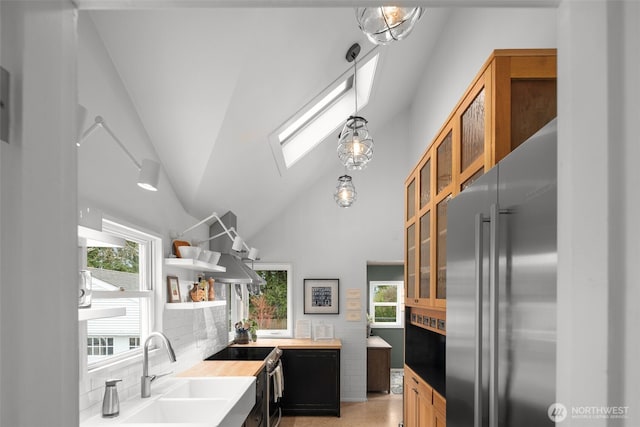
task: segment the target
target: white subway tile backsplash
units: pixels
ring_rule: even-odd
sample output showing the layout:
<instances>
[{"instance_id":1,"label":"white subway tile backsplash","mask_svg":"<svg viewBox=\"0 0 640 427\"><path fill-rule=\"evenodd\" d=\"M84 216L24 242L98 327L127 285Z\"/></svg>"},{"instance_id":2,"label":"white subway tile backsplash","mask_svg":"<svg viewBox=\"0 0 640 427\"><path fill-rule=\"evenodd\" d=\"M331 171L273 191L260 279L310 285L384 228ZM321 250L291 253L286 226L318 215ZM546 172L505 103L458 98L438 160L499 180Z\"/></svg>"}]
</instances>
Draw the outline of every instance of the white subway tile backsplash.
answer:
<instances>
[{"instance_id":1,"label":"white subway tile backsplash","mask_svg":"<svg viewBox=\"0 0 640 427\"><path fill-rule=\"evenodd\" d=\"M163 310L163 331L171 342L176 353L177 363L171 364L168 360L164 349L151 353L149 365L151 373L162 373L170 371L178 373L187 369L200 361L205 357L227 346L228 336L226 326L227 306L218 306L192 310ZM81 381L79 401L81 414L81 420L100 413L105 381L112 378L119 378L124 380L117 385L119 397L121 401L131 398L140 393L140 378L142 374L142 365L141 358L137 358L132 361L120 363L115 366L94 371L86 374L88 381Z\"/></svg>"}]
</instances>

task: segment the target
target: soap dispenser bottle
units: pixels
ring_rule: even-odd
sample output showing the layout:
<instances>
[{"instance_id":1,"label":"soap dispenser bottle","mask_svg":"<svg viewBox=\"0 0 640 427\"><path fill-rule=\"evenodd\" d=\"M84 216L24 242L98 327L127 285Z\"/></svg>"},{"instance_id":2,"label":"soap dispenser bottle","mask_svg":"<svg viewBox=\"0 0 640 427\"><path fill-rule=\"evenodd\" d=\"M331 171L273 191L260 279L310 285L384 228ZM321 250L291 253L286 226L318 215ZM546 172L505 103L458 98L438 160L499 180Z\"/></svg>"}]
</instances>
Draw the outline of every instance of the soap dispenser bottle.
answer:
<instances>
[{"instance_id":1,"label":"soap dispenser bottle","mask_svg":"<svg viewBox=\"0 0 640 427\"><path fill-rule=\"evenodd\" d=\"M102 411L102 416L107 418L116 417L119 415L119 399L117 390L116 386L117 382L123 381L120 379L111 379L105 381L105 392L103 400Z\"/></svg>"}]
</instances>

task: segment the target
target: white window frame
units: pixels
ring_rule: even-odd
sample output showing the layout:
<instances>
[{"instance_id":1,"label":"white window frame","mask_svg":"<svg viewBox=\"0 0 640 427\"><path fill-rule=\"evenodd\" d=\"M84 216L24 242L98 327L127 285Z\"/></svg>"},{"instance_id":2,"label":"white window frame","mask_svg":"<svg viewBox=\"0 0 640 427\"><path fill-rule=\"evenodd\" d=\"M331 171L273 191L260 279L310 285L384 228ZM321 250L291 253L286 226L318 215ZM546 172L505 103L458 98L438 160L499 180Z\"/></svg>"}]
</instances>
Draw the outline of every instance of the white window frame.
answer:
<instances>
[{"instance_id":1,"label":"white window frame","mask_svg":"<svg viewBox=\"0 0 640 427\"><path fill-rule=\"evenodd\" d=\"M258 337L271 338L293 338L293 319L292 296L293 269L292 264L286 263L254 263L253 268L256 271L287 271L287 328L285 329L257 330Z\"/></svg>"},{"instance_id":2,"label":"white window frame","mask_svg":"<svg viewBox=\"0 0 640 427\"><path fill-rule=\"evenodd\" d=\"M128 240L136 242L140 245L140 257L145 259L144 264L140 262L139 269L140 281L147 284L144 290L112 292L106 291L92 291L92 299L109 298L139 298L143 301L141 315L140 343L142 344L151 331L161 329L159 322L161 318L157 308L162 301L162 287L158 285L161 281L162 275L162 239L158 236L144 230L140 227L127 225L108 219L103 219L103 232ZM87 375L107 368L111 369L126 366L131 363L138 363L142 356L142 348L140 347L123 352L93 363L88 364L87 345L87 323L83 321L80 325L80 357L81 379L86 379ZM86 265L86 248L82 248L83 265Z\"/></svg>"},{"instance_id":3,"label":"white window frame","mask_svg":"<svg viewBox=\"0 0 640 427\"><path fill-rule=\"evenodd\" d=\"M293 299L292 295L293 287L293 268L291 263L261 263L255 262L252 267L256 271L260 271L267 270L271 271L275 270L287 272L287 329L257 330L258 337L269 338L289 338L293 337L293 308L292 303ZM240 315L236 305L236 295L234 287L236 285L231 285L229 291L229 296L227 301L229 305L230 325L229 337L230 341L234 339L233 325L240 320ZM249 302L246 300L246 306L243 311L249 313Z\"/></svg>"},{"instance_id":4,"label":"white window frame","mask_svg":"<svg viewBox=\"0 0 640 427\"><path fill-rule=\"evenodd\" d=\"M375 314L374 308L377 306L396 306L396 322L382 322L378 323L374 321L371 324L372 327L379 328L404 328L404 281L369 281L369 313L373 318ZM391 285L396 286L397 294L397 302L374 302L374 286Z\"/></svg>"}]
</instances>

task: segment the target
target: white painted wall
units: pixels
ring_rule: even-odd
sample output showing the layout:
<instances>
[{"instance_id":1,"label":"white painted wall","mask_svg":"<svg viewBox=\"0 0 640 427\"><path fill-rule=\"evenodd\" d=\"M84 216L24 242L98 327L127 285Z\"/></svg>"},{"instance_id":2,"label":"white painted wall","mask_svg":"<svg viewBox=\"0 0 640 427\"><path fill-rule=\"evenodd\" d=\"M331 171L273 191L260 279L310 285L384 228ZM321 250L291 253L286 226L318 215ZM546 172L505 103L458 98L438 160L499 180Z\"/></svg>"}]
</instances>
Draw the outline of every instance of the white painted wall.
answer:
<instances>
[{"instance_id":1,"label":"white painted wall","mask_svg":"<svg viewBox=\"0 0 640 427\"><path fill-rule=\"evenodd\" d=\"M50 425L71 426L78 424L77 399L68 399L78 394L77 345L76 186L75 151L72 143L75 115L76 93L76 42L74 30L74 14L70 0L43 2L17 1L0 3L2 26L2 65L11 73L11 109L10 144L0 143L0 204L2 208L0 276L0 345L3 351L0 366L0 425L13 427Z\"/></svg>"},{"instance_id":2,"label":"white painted wall","mask_svg":"<svg viewBox=\"0 0 640 427\"><path fill-rule=\"evenodd\" d=\"M407 155L405 142L409 137L409 118L406 112L391 120L391 126L370 129L376 145L374 159L365 171L351 173L359 198L349 209L341 209L334 203L333 194L338 176L344 173L337 158L327 160L327 173L319 177L317 183L311 187L293 203L284 207L278 218L252 238L251 244L259 248L264 262L290 262L293 266L293 320L306 319L333 323L336 337L342 339L341 366L341 398L345 401L361 401L366 399L366 332L365 315L366 311L367 261L395 261L403 259L403 205L404 181L410 164ZM303 315L303 278L338 278L340 282L340 315ZM362 319L357 322L346 321L346 289L356 288L361 291ZM366 117L366 109L361 113Z\"/></svg>"},{"instance_id":3,"label":"white painted wall","mask_svg":"<svg viewBox=\"0 0 640 427\"><path fill-rule=\"evenodd\" d=\"M558 236L559 258L558 281L558 400L569 408L599 406L629 406L626 419L609 421L605 419L569 419L562 424L581 426L637 426L640 422L640 391L638 387L640 346L637 331L639 316L634 303L639 296L640 274L637 269L640 237L638 218L640 199L637 187L640 177L637 169L639 92L637 78L640 65L639 50L640 5L634 1L609 2L605 1L581 2L563 1L559 9L559 201Z\"/></svg>"},{"instance_id":4,"label":"white painted wall","mask_svg":"<svg viewBox=\"0 0 640 427\"><path fill-rule=\"evenodd\" d=\"M640 157L640 145L637 140L640 133L640 122L637 115L640 110L640 27L640 3L627 0L621 10L615 12L616 19L623 24L613 26L619 30L618 38L609 48L612 53L617 54L616 61L621 65L611 82L618 105L611 117L616 120L615 127L620 133L614 133L611 139L622 141L623 149L617 153L616 161L624 166L614 168L618 180L612 190L612 206L619 208L619 216L612 224L616 226L613 239L617 244L616 251L611 258L614 262L612 286L614 295L611 307L615 318L611 332L614 339L609 346L611 353L617 356L615 362L617 367L616 375L611 379L620 386L614 390L609 403L621 402L633 411L625 425L629 427L640 424L640 388L637 381L640 377L640 336L636 327L640 324L640 313L635 302L640 301L640 273L637 266L640 258L640 195L637 187L640 182L640 170L637 166L637 161Z\"/></svg>"},{"instance_id":5,"label":"white painted wall","mask_svg":"<svg viewBox=\"0 0 640 427\"><path fill-rule=\"evenodd\" d=\"M169 231L179 232L198 221L186 213L182 207L162 167L158 192L150 192L137 187L138 170L117 144L104 129L97 129L84 142L78 150L78 191L79 203L101 208L107 216L130 222L164 236L165 254L170 250ZM145 158L157 160L152 144L140 120L135 106L132 102L95 28L88 12L79 12L78 29L78 88L80 104L87 108L88 116L83 128L87 129L94 121L96 115L102 116L109 127L139 162ZM206 233L205 226L196 230L187 237L203 237Z\"/></svg>"}]
</instances>

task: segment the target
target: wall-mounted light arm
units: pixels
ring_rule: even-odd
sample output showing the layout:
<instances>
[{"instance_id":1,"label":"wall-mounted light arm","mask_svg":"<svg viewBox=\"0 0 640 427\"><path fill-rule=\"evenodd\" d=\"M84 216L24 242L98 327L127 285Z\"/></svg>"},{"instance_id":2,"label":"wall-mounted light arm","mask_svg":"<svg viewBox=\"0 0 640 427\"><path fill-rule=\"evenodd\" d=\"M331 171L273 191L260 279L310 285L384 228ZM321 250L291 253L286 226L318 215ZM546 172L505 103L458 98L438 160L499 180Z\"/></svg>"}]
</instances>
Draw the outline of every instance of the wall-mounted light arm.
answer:
<instances>
[{"instance_id":1,"label":"wall-mounted light arm","mask_svg":"<svg viewBox=\"0 0 640 427\"><path fill-rule=\"evenodd\" d=\"M104 129L114 140L140 172L138 181L138 185L145 190L153 191L157 191L157 187L159 175L159 164L156 162L149 159L144 159L140 164L120 140L107 125L101 116L96 116L94 122L82 135L76 143L78 147L99 127Z\"/></svg>"},{"instance_id":2,"label":"wall-mounted light arm","mask_svg":"<svg viewBox=\"0 0 640 427\"><path fill-rule=\"evenodd\" d=\"M257 259L258 255L259 252L257 248L253 247L249 247L244 240L242 240L242 244L248 253L247 257L251 260L254 261ZM233 227L229 230L236 235L236 239L240 237L235 229Z\"/></svg>"},{"instance_id":3,"label":"wall-mounted light arm","mask_svg":"<svg viewBox=\"0 0 640 427\"><path fill-rule=\"evenodd\" d=\"M191 231L201 225L205 223L214 218L220 223L225 231L228 232L228 230L220 220L216 212L213 212L211 215L205 218L192 226L189 227L177 235L177 239L181 237L188 232ZM207 240L212 240L212 238L211 238Z\"/></svg>"},{"instance_id":4,"label":"wall-mounted light arm","mask_svg":"<svg viewBox=\"0 0 640 427\"><path fill-rule=\"evenodd\" d=\"M206 242L210 241L222 236L223 235L228 234L224 231L220 233L210 237L204 240L200 241L201 240L194 241L194 245L199 245Z\"/></svg>"},{"instance_id":5,"label":"wall-mounted light arm","mask_svg":"<svg viewBox=\"0 0 640 427\"><path fill-rule=\"evenodd\" d=\"M219 217L215 211L210 216L202 220L178 234L178 238L182 236L186 233L214 218L222 227L224 231L216 235L212 236L202 241L194 242L197 245L214 239L222 236L227 235L233 243L232 248L235 251L241 251L244 244L243 240L236 232L234 237L231 233L231 229L235 232L234 228L228 229Z\"/></svg>"}]
</instances>

